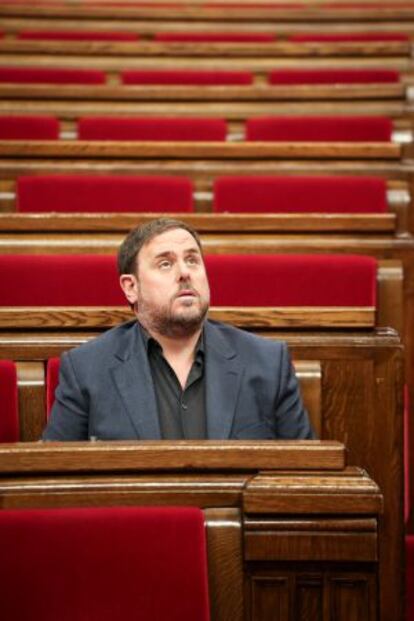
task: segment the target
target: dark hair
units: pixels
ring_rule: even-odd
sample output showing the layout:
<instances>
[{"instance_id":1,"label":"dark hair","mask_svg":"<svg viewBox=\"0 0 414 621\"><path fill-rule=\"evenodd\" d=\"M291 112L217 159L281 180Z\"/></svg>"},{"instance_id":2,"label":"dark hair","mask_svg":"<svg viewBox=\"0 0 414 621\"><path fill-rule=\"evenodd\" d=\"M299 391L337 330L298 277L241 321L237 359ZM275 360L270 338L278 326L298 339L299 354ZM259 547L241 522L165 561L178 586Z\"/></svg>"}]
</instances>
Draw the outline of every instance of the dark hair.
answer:
<instances>
[{"instance_id":1,"label":"dark hair","mask_svg":"<svg viewBox=\"0 0 414 621\"><path fill-rule=\"evenodd\" d=\"M123 274L134 273L137 266L137 257L142 247L155 237L167 231L175 229L183 229L187 231L192 235L200 249L202 251L201 241L196 231L184 222L170 218L159 218L132 229L120 246L118 253L118 270L120 275Z\"/></svg>"}]
</instances>

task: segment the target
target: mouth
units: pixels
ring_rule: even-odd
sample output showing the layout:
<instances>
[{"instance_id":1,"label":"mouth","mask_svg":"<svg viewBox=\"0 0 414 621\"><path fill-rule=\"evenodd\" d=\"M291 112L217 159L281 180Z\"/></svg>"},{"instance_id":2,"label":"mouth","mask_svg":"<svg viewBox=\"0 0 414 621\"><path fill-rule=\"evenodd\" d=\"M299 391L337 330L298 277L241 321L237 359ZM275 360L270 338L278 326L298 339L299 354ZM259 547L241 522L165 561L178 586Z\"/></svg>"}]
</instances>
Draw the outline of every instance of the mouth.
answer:
<instances>
[{"instance_id":1,"label":"mouth","mask_svg":"<svg viewBox=\"0 0 414 621\"><path fill-rule=\"evenodd\" d=\"M176 298L191 297L197 297L197 295L195 291L191 289L183 289L185 290L181 290L176 296Z\"/></svg>"}]
</instances>

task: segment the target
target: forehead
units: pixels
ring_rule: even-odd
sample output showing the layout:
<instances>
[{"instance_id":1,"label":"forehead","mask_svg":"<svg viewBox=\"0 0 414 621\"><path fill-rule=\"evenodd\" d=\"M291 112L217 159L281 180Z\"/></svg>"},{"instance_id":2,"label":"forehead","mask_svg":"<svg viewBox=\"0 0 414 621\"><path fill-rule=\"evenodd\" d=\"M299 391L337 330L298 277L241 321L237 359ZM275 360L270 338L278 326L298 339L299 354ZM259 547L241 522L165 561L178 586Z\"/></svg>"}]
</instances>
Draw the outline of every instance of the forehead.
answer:
<instances>
[{"instance_id":1,"label":"forehead","mask_svg":"<svg viewBox=\"0 0 414 621\"><path fill-rule=\"evenodd\" d=\"M177 254L191 250L199 251L198 245L194 237L187 230L178 228L176 229L168 230L154 237L143 246L140 253L141 257L151 258L163 253L172 252Z\"/></svg>"}]
</instances>

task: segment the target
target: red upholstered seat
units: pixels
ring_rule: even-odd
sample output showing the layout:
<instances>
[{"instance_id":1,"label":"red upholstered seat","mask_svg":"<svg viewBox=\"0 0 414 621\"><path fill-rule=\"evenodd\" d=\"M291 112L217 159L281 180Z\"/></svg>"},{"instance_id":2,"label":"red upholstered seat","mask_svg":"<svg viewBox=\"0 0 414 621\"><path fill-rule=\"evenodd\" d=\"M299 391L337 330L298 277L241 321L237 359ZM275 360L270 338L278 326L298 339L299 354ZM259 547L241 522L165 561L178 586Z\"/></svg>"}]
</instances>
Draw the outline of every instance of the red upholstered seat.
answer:
<instances>
[{"instance_id":1,"label":"red upholstered seat","mask_svg":"<svg viewBox=\"0 0 414 621\"><path fill-rule=\"evenodd\" d=\"M189 179L181 177L141 176L130 176L49 175L45 176L28 176L17 178L17 209L22 212L189 212L193 211L193 184Z\"/></svg>"},{"instance_id":2,"label":"red upholstered seat","mask_svg":"<svg viewBox=\"0 0 414 621\"><path fill-rule=\"evenodd\" d=\"M124 296L118 284L118 276L115 257L108 255L88 255L14 255L11 261L9 255L0 255L0 289L2 293L0 299L0 306L103 306L122 305L126 304Z\"/></svg>"},{"instance_id":3,"label":"red upholstered seat","mask_svg":"<svg viewBox=\"0 0 414 621\"><path fill-rule=\"evenodd\" d=\"M382 32L341 33L313 33L293 34L288 36L288 40L292 42L352 42L387 41L408 41L410 36L402 33Z\"/></svg>"},{"instance_id":4,"label":"red upholstered seat","mask_svg":"<svg viewBox=\"0 0 414 621\"><path fill-rule=\"evenodd\" d=\"M376 282L377 262L374 258L354 255L206 255L206 265L211 285L211 303L215 306L360 306L376 307Z\"/></svg>"},{"instance_id":5,"label":"red upholstered seat","mask_svg":"<svg viewBox=\"0 0 414 621\"><path fill-rule=\"evenodd\" d=\"M106 76L104 72L99 70L85 69L51 68L37 67L0 67L0 83L21 83L66 84L104 84L106 81Z\"/></svg>"},{"instance_id":6,"label":"red upholstered seat","mask_svg":"<svg viewBox=\"0 0 414 621\"><path fill-rule=\"evenodd\" d=\"M100 31L87 31L79 30L75 31L67 30L23 30L18 33L17 38L27 40L56 40L79 41L129 41L131 42L139 40L139 34L122 32Z\"/></svg>"},{"instance_id":7,"label":"red upholstered seat","mask_svg":"<svg viewBox=\"0 0 414 621\"><path fill-rule=\"evenodd\" d=\"M272 42L276 40L276 35L272 33L235 32L161 32L155 34L154 39L160 42L242 42L249 43ZM226 5L227 9L230 5Z\"/></svg>"},{"instance_id":8,"label":"red upholstered seat","mask_svg":"<svg viewBox=\"0 0 414 621\"><path fill-rule=\"evenodd\" d=\"M55 621L125 621L134 619L180 621L209 621L206 542L203 512L195 507L102 507L98 508L74 508L7 510L0 511L0 537L2 544L2 561L0 565L0 579L2 598L2 614L5 619Z\"/></svg>"},{"instance_id":9,"label":"red upholstered seat","mask_svg":"<svg viewBox=\"0 0 414 621\"><path fill-rule=\"evenodd\" d=\"M151 117L85 117L78 120L78 135L80 140L117 140L158 141L225 141L227 132L227 126L225 120L212 118Z\"/></svg>"},{"instance_id":10,"label":"red upholstered seat","mask_svg":"<svg viewBox=\"0 0 414 621\"><path fill-rule=\"evenodd\" d=\"M49 116L20 116L2 115L0 118L0 140L54 140L59 138L59 122L55 117Z\"/></svg>"},{"instance_id":11,"label":"red upholstered seat","mask_svg":"<svg viewBox=\"0 0 414 621\"><path fill-rule=\"evenodd\" d=\"M399 81L400 77L399 72L394 70L363 69L277 69L270 72L268 79L269 83L275 85L306 84L324 84L347 83L351 84L386 83L394 83Z\"/></svg>"},{"instance_id":12,"label":"red upholstered seat","mask_svg":"<svg viewBox=\"0 0 414 621\"><path fill-rule=\"evenodd\" d=\"M16 367L14 362L9 360L0 360L0 442L17 442L19 438L18 399Z\"/></svg>"},{"instance_id":13,"label":"red upholstered seat","mask_svg":"<svg viewBox=\"0 0 414 621\"><path fill-rule=\"evenodd\" d=\"M51 358L47 361L46 378L46 401L47 419L54 403L55 397L55 391L59 382L60 358L55 357Z\"/></svg>"},{"instance_id":14,"label":"red upholstered seat","mask_svg":"<svg viewBox=\"0 0 414 621\"><path fill-rule=\"evenodd\" d=\"M382 213L387 211L386 184L384 179L373 177L327 177L229 176L216 178L214 185L214 194L213 211L218 212L251 213L290 213L299 212L308 213L312 212L327 213Z\"/></svg>"},{"instance_id":15,"label":"red upholstered seat","mask_svg":"<svg viewBox=\"0 0 414 621\"><path fill-rule=\"evenodd\" d=\"M351 142L386 142L391 140L392 132L392 123L390 119L385 117L335 116L323 117L315 116L299 116L291 117L285 116L283 117L259 117L248 119L246 125L246 139L252 141L277 141L298 142L302 141L315 142L328 141Z\"/></svg>"},{"instance_id":16,"label":"red upholstered seat","mask_svg":"<svg viewBox=\"0 0 414 621\"><path fill-rule=\"evenodd\" d=\"M122 70L121 75L122 83L126 85L143 84L150 84L155 85L159 84L182 85L250 85L253 81L253 76L251 72L247 71L197 70Z\"/></svg>"}]
</instances>

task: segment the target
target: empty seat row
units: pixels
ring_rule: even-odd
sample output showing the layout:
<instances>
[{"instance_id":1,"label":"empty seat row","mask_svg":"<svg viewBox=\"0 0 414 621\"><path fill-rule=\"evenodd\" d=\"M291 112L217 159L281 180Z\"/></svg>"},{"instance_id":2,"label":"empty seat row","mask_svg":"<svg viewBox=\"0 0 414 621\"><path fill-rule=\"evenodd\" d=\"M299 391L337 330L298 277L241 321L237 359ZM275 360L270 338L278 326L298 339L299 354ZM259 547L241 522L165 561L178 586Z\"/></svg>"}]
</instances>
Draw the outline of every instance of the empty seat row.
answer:
<instances>
[{"instance_id":1,"label":"empty seat row","mask_svg":"<svg viewBox=\"0 0 414 621\"><path fill-rule=\"evenodd\" d=\"M36 212L189 212L194 211L194 185L187 177L110 175L41 175L18 177L16 187L16 210L23 213ZM213 198L212 207L214 212L253 213L384 213L388 210L386 181L378 177L329 176L315 177L257 176L223 176L215 179L213 186Z\"/></svg>"},{"instance_id":2,"label":"empty seat row","mask_svg":"<svg viewBox=\"0 0 414 621\"><path fill-rule=\"evenodd\" d=\"M149 84L154 85L252 85L254 78L252 71L230 70L199 70L144 69L140 70L120 70L120 80L122 84L129 85ZM297 84L323 84L346 83L364 84L375 83L397 83L400 79L399 71L387 69L278 69L269 71L268 79L269 85ZM99 70L88 69L37 67L0 67L0 83L31 84L84 84L94 85L105 84L107 79L106 72Z\"/></svg>"},{"instance_id":3,"label":"empty seat row","mask_svg":"<svg viewBox=\"0 0 414 621\"><path fill-rule=\"evenodd\" d=\"M391 119L383 116L271 116L248 118L245 124L246 141L288 141L323 142L328 141L351 142L389 142L392 138L393 123ZM79 118L77 125L78 140L154 141L226 141L228 129L226 120L218 118L174 117L137 117L96 116ZM52 116L29 116L5 115L0 117L0 140L54 140L59 138L59 120Z\"/></svg>"}]
</instances>

